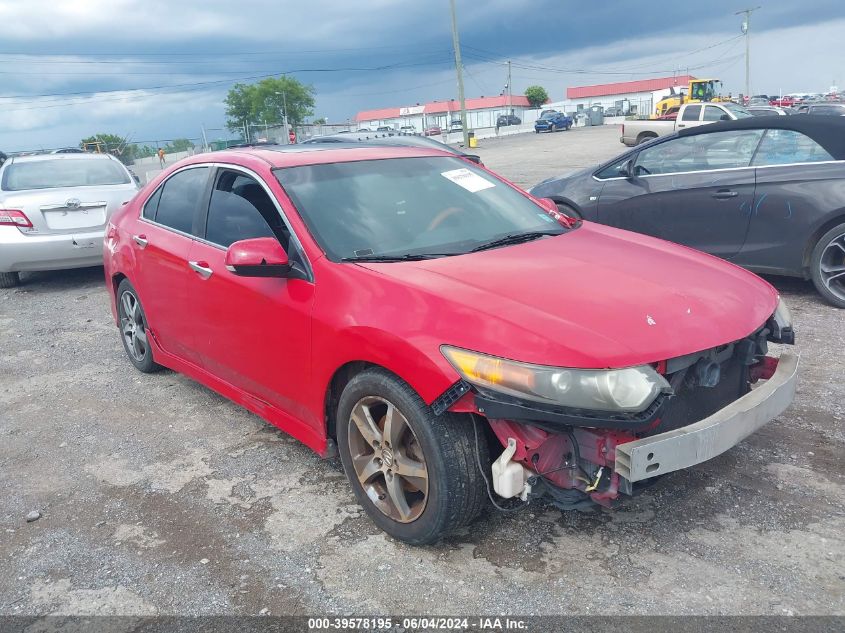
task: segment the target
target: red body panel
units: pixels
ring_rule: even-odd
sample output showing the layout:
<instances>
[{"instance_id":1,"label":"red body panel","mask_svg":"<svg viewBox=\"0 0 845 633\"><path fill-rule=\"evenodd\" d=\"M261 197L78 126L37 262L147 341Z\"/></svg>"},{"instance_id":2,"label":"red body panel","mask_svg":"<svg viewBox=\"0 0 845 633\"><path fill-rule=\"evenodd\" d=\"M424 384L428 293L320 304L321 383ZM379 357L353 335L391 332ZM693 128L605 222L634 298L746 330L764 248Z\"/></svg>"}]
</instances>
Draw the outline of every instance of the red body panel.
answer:
<instances>
[{"instance_id":1,"label":"red body panel","mask_svg":"<svg viewBox=\"0 0 845 633\"><path fill-rule=\"evenodd\" d=\"M712 257L648 237L588 223L563 235L478 253L417 262L366 264L335 263L326 259L272 173L276 167L355 160L440 155L439 151L402 148L354 148L302 152L232 151L191 157L157 178L113 217L105 254L106 277L112 290L115 275L125 275L136 287L150 323L155 361L188 375L255 412L324 455L327 450L325 412L327 389L336 371L348 362L363 361L383 366L409 383L429 403L459 378L440 352L440 345L447 344L532 363L583 368L609 368L656 362L744 338L761 325L775 310L778 295L771 286L751 273ZM169 172L188 163L240 164L261 176L281 205L313 268L313 280L238 277L224 268L225 250L172 233L138 218L144 202ZM201 261L215 272L206 280L187 267L187 260ZM155 252L170 248L166 267L151 260ZM131 237L145 232L150 244L141 251ZM454 408L472 411L472 403L463 398Z\"/></svg>"}]
</instances>

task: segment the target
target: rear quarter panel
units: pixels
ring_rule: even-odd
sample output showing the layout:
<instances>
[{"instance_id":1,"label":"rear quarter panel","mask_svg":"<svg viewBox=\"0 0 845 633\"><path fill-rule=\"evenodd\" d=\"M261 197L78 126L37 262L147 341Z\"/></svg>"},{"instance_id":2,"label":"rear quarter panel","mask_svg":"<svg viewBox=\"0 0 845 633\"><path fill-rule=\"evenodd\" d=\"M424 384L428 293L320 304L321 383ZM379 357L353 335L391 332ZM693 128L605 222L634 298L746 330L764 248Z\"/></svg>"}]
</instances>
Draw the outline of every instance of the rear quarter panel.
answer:
<instances>
[{"instance_id":1,"label":"rear quarter panel","mask_svg":"<svg viewBox=\"0 0 845 633\"><path fill-rule=\"evenodd\" d=\"M764 167L756 169L756 189L748 235L744 245L735 262L756 271L806 276L805 257L823 226L839 217L845 223L845 160L827 163Z\"/></svg>"}]
</instances>

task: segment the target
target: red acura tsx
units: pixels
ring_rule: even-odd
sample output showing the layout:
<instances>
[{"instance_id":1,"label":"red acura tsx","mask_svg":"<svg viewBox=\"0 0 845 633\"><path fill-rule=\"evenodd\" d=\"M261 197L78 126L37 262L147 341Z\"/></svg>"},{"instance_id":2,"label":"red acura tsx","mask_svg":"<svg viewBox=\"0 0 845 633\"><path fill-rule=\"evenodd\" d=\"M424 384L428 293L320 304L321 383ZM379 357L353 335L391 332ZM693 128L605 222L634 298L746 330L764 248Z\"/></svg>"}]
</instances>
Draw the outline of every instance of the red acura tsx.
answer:
<instances>
[{"instance_id":1,"label":"red acura tsx","mask_svg":"<svg viewBox=\"0 0 845 633\"><path fill-rule=\"evenodd\" d=\"M143 373L165 366L182 373L235 401L327 457L339 455L356 496L377 526L409 543L427 543L473 520L487 503L512 508L542 497L562 508L611 503L656 476L698 464L727 450L786 409L794 396L798 359L792 352L769 356L768 342L793 343L789 313L770 284L740 268L689 248L560 215L552 201L535 198L480 166L442 151L416 148L311 146L228 151L194 156L168 168L111 218L105 241L105 271L114 314L128 358Z\"/></svg>"}]
</instances>

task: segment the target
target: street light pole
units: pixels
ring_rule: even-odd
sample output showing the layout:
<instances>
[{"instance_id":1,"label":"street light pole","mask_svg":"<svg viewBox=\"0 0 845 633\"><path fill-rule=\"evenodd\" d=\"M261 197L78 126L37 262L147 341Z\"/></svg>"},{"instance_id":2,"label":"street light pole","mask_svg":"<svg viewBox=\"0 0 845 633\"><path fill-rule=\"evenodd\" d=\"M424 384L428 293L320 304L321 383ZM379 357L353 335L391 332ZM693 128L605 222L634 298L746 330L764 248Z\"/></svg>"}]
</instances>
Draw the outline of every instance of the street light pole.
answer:
<instances>
[{"instance_id":1,"label":"street light pole","mask_svg":"<svg viewBox=\"0 0 845 633\"><path fill-rule=\"evenodd\" d=\"M736 12L735 15L745 14L745 20L742 26L742 30L745 36L746 51L745 58L745 90L746 98L750 101L751 96L750 79L750 17L753 12L761 8L761 5L753 8L747 8Z\"/></svg>"},{"instance_id":2,"label":"street light pole","mask_svg":"<svg viewBox=\"0 0 845 633\"><path fill-rule=\"evenodd\" d=\"M274 93L283 97L283 113L284 135L283 133L284 140L283 144L290 144L288 126L288 122L286 100L286 91L278 92Z\"/></svg>"},{"instance_id":3,"label":"street light pole","mask_svg":"<svg viewBox=\"0 0 845 633\"><path fill-rule=\"evenodd\" d=\"M451 16L451 21L456 70L460 105L464 147L469 147L468 137L467 120L464 91L460 45L457 24L455 0L450 0Z\"/></svg>"}]
</instances>

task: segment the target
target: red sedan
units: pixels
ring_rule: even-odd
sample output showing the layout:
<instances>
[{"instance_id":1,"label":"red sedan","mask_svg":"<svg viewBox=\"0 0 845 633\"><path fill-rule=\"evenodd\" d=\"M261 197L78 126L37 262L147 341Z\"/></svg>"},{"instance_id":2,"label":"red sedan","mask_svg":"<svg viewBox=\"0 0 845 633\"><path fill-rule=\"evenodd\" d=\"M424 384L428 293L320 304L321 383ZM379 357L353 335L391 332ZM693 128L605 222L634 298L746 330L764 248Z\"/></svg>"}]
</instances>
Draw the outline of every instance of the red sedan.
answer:
<instances>
[{"instance_id":1,"label":"red sedan","mask_svg":"<svg viewBox=\"0 0 845 633\"><path fill-rule=\"evenodd\" d=\"M647 479L693 465L720 454L783 411L792 400L798 359L793 355L767 356L766 341L792 342L789 316L771 285L733 265L683 247L560 215L552 202L537 199L473 163L436 149L314 146L230 151L194 156L168 168L111 218L105 242L105 271L115 319L129 360L143 373L167 366L234 400L327 457L338 452L357 499L380 527L402 541L425 544L471 521L489 500L514 507L541 496L564 508L613 501Z\"/></svg>"}]
</instances>

